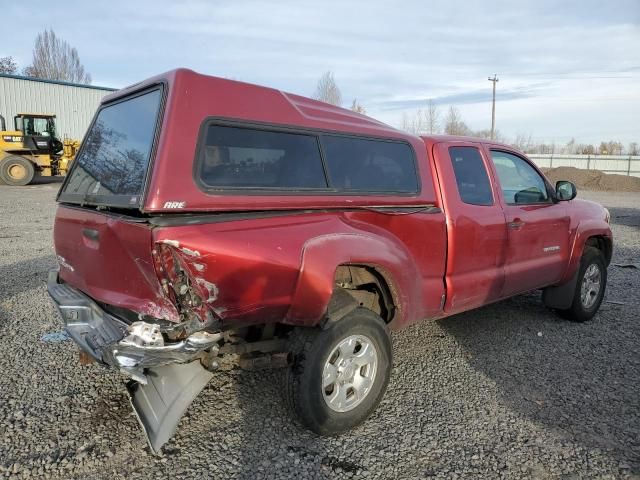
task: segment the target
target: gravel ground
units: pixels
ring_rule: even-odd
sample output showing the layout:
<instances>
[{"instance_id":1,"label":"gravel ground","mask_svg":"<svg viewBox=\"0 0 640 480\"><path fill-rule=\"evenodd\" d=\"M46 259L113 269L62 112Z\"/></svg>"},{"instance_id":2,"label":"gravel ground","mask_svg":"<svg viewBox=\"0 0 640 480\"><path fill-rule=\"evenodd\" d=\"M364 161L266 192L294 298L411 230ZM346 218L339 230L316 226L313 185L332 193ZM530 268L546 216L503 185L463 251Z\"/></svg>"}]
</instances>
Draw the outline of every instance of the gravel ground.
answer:
<instances>
[{"instance_id":1,"label":"gravel ground","mask_svg":"<svg viewBox=\"0 0 640 480\"><path fill-rule=\"evenodd\" d=\"M583 325L563 321L541 305L538 294L529 294L441 321L420 323L393 336L395 356L392 379L385 399L371 419L355 431L337 438L321 438L304 430L289 418L278 393L278 373L220 372L192 405L161 459L151 455L125 395L123 376L95 365L80 367L74 343L43 335L61 332L60 322L44 286L48 269L54 266L51 233L57 182L21 188L0 187L0 370L5 374L0 377L0 476L63 478L293 478L585 478L640 478L640 346L640 270L611 266L607 301L595 319ZM616 244L613 263L640 262L640 194L584 193L579 195L603 202L612 211Z\"/></svg>"}]
</instances>

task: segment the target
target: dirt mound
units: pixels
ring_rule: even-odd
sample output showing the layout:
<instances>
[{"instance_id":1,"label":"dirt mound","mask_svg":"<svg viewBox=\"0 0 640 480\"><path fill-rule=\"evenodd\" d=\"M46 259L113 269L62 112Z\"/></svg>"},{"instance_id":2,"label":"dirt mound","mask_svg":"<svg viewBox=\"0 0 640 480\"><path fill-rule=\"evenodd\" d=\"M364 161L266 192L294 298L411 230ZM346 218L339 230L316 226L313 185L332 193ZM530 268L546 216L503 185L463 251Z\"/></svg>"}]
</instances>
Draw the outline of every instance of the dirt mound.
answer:
<instances>
[{"instance_id":1,"label":"dirt mound","mask_svg":"<svg viewBox=\"0 0 640 480\"><path fill-rule=\"evenodd\" d=\"M598 170L592 170L580 169L573 167L558 167L554 168L543 168L542 170L553 185L557 180L568 180L574 183L578 189L598 191L627 192L640 192L640 178L636 177L614 174L607 174Z\"/></svg>"}]
</instances>

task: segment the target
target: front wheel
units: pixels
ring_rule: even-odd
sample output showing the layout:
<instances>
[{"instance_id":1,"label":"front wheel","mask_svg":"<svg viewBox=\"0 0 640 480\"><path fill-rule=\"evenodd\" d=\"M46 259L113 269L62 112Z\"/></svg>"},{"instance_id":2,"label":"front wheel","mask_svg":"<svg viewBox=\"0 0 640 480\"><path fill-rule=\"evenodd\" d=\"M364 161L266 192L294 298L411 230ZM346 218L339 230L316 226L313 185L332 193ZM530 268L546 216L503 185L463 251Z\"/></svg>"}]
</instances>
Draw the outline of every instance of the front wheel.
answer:
<instances>
[{"instance_id":1,"label":"front wheel","mask_svg":"<svg viewBox=\"0 0 640 480\"><path fill-rule=\"evenodd\" d=\"M293 332L293 364L287 373L286 382L286 397L289 404L304 425L319 435L332 435L344 432L362 423L376 408L383 396L389 380L392 361L392 349L388 330L383 320L376 314L366 309L358 308L340 320L323 329L300 328Z\"/></svg>"},{"instance_id":2,"label":"front wheel","mask_svg":"<svg viewBox=\"0 0 640 480\"><path fill-rule=\"evenodd\" d=\"M601 251L593 247L586 247L581 259L575 291L571 307L568 309L559 311L560 315L567 319L579 322L583 322L591 319L597 312L602 302L605 291L607 279L607 270L604 258Z\"/></svg>"}]
</instances>

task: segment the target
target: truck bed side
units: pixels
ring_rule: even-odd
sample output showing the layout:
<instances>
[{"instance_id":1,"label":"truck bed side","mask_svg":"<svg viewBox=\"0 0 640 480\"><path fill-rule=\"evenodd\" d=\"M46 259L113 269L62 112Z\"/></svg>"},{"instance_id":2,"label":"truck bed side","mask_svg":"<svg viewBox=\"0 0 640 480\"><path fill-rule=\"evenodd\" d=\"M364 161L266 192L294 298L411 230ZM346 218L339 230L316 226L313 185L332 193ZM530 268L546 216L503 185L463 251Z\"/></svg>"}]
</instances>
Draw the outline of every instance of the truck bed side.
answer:
<instances>
[{"instance_id":1,"label":"truck bed side","mask_svg":"<svg viewBox=\"0 0 640 480\"><path fill-rule=\"evenodd\" d=\"M384 279L392 292L397 311L392 326L397 327L438 313L443 292L442 276L445 258L445 232L443 214L437 209L431 213L400 214L393 212L352 211L348 212L313 212L197 224L162 226L154 229L153 242L157 245L169 246L187 267L194 283L207 286L210 294L207 301L211 309L226 323L244 324L278 322L312 325L322 320L334 288L334 277L337 266L347 264L372 266Z\"/></svg>"}]
</instances>

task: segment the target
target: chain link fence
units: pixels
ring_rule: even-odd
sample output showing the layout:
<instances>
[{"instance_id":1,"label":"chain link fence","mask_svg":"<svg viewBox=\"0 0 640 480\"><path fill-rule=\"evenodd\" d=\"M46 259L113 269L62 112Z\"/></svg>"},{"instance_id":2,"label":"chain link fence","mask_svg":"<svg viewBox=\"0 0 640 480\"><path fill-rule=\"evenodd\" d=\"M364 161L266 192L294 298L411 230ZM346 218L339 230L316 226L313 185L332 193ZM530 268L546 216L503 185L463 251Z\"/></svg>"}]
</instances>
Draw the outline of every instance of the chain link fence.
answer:
<instances>
[{"instance_id":1,"label":"chain link fence","mask_svg":"<svg viewBox=\"0 0 640 480\"><path fill-rule=\"evenodd\" d=\"M572 167L590 170L598 170L610 174L616 174L640 177L640 156L620 155L567 155L545 154L531 154L527 156L536 163L541 168Z\"/></svg>"}]
</instances>

